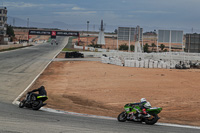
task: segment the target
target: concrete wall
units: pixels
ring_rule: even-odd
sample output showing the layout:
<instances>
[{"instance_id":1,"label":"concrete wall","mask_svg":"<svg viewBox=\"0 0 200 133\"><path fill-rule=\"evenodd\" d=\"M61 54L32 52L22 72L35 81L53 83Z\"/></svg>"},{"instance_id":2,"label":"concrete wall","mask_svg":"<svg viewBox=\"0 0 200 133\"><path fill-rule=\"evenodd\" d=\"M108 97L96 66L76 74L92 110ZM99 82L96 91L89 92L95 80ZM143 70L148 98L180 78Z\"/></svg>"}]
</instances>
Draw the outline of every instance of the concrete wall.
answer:
<instances>
[{"instance_id":1,"label":"concrete wall","mask_svg":"<svg viewBox=\"0 0 200 133\"><path fill-rule=\"evenodd\" d=\"M12 48L15 48L24 46L28 46L30 44L24 43L22 44L14 44L4 45L0 45L0 50Z\"/></svg>"}]
</instances>

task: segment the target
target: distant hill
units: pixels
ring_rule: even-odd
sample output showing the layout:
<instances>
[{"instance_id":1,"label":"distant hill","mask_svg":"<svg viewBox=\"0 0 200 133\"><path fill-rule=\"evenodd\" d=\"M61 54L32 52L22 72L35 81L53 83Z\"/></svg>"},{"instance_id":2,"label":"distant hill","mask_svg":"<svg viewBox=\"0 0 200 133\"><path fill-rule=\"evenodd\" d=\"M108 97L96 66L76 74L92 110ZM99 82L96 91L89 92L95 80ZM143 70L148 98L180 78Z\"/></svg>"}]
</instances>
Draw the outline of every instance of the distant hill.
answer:
<instances>
[{"instance_id":1,"label":"distant hill","mask_svg":"<svg viewBox=\"0 0 200 133\"><path fill-rule=\"evenodd\" d=\"M65 30L71 27L71 26L63 22L55 21L51 23L47 23L35 22L30 21L29 23L29 27L45 28L52 28L65 29ZM15 17L8 17L7 23L14 26L21 27L27 27L27 20L22 19ZM14 23L13 21L14 19Z\"/></svg>"},{"instance_id":2,"label":"distant hill","mask_svg":"<svg viewBox=\"0 0 200 133\"><path fill-rule=\"evenodd\" d=\"M56 28L64 30L72 30L85 31L87 30L87 26L86 22L85 24L67 24L63 22L57 21L51 22L53 23L48 23L34 22L30 21L29 23L29 27L46 28ZM8 16L8 18L7 23L14 26L21 27L27 27L27 20L21 19L16 17L12 17ZM95 30L93 27L95 25L90 25L90 26L89 30L92 31L99 31L99 28L100 24L96 24L95 26ZM106 31L108 32L112 32L118 27L116 26L109 26L109 28L106 28ZM14 19L14 23L13 25L13 21Z\"/></svg>"},{"instance_id":3,"label":"distant hill","mask_svg":"<svg viewBox=\"0 0 200 133\"><path fill-rule=\"evenodd\" d=\"M56 28L64 30L70 30L83 31L87 31L87 25L85 21L85 24L67 24L63 22L57 21L52 22L50 23L34 22L30 21L29 23L29 27L46 28ZM182 28L172 27L169 28L169 27L149 26L142 26L140 25L143 30L143 32L152 31L161 29L178 30L183 30L185 34L186 33L191 32L191 27L186 27ZM7 24L13 25L13 20L15 20L14 26L21 27L27 27L27 20L22 19L15 17L8 16ZM110 24L106 24L105 31L106 32L112 32L119 27L135 27L140 24L126 25L120 25ZM90 24L89 31L99 31L100 23L99 21L99 24L95 24L95 28L94 30L94 25ZM194 29L194 32L200 32L200 29Z\"/></svg>"}]
</instances>

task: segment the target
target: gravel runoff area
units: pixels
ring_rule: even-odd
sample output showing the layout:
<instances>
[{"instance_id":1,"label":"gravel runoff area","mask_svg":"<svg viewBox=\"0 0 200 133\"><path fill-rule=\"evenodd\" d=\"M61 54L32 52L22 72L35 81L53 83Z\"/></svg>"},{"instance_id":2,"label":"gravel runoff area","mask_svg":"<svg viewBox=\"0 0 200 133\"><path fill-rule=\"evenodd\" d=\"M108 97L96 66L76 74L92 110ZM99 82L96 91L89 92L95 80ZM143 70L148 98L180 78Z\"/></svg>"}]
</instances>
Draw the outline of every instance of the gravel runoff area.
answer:
<instances>
[{"instance_id":1,"label":"gravel runoff area","mask_svg":"<svg viewBox=\"0 0 200 133\"><path fill-rule=\"evenodd\" d=\"M161 118L159 122L182 124L200 126L200 112L198 108L199 102L200 90L199 88L200 84L199 80L200 74L200 70L196 69L181 70L171 69L156 69L134 68L117 66L94 61L54 61L47 68L31 87L31 90L39 87L44 84L48 93L47 107L62 110L73 112L96 115L105 116L117 117L120 112L123 111L123 107L126 103L135 102L139 102L140 98L145 97L150 102L153 107L162 107L163 109L159 115Z\"/></svg>"}]
</instances>

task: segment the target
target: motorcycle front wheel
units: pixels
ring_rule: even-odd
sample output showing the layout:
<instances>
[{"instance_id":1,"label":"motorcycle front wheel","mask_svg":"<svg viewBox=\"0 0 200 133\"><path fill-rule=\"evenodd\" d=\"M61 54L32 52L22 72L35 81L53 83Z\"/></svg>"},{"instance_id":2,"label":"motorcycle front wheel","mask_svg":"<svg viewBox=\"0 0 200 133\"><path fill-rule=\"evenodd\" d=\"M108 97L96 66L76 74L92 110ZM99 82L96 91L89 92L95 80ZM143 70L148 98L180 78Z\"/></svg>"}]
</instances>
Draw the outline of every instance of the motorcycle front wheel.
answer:
<instances>
[{"instance_id":1,"label":"motorcycle front wheel","mask_svg":"<svg viewBox=\"0 0 200 133\"><path fill-rule=\"evenodd\" d=\"M127 119L127 113L124 111L118 115L118 121L121 122L125 122Z\"/></svg>"},{"instance_id":2,"label":"motorcycle front wheel","mask_svg":"<svg viewBox=\"0 0 200 133\"><path fill-rule=\"evenodd\" d=\"M22 100L19 104L19 108L23 108L25 105L25 100Z\"/></svg>"},{"instance_id":3,"label":"motorcycle front wheel","mask_svg":"<svg viewBox=\"0 0 200 133\"><path fill-rule=\"evenodd\" d=\"M32 109L34 110L38 110L42 107L43 103L42 100L37 100L39 101L34 101L32 105Z\"/></svg>"}]
</instances>

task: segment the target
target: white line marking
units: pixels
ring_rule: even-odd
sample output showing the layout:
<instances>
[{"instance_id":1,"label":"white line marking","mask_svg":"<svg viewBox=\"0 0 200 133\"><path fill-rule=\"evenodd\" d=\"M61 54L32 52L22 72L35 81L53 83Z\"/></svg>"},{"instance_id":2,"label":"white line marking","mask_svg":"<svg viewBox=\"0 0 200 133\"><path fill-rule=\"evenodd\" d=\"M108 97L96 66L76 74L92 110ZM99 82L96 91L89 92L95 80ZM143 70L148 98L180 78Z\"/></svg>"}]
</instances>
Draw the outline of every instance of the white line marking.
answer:
<instances>
[{"instance_id":1,"label":"white line marking","mask_svg":"<svg viewBox=\"0 0 200 133\"><path fill-rule=\"evenodd\" d=\"M185 128L196 129L200 129L200 127L195 126L183 125L176 124L162 123L156 123L156 125L165 126L176 127Z\"/></svg>"},{"instance_id":2,"label":"white line marking","mask_svg":"<svg viewBox=\"0 0 200 133\"><path fill-rule=\"evenodd\" d=\"M115 120L117 120L117 118L103 116L99 116L86 114L77 113L65 111L62 111L49 108L43 108L45 107L41 108L41 110L54 113L67 114L80 116L87 117L102 119ZM154 125L165 126L174 127L185 128L196 129L200 129L200 127L195 126L183 125L176 124L162 123L157 123Z\"/></svg>"},{"instance_id":3,"label":"white line marking","mask_svg":"<svg viewBox=\"0 0 200 133\"><path fill-rule=\"evenodd\" d=\"M102 119L117 120L116 118L103 116L98 116L94 115L84 114L72 112L57 110L49 108L46 108L42 107L41 110L54 113L67 114L80 116L87 117L97 118Z\"/></svg>"}]
</instances>

